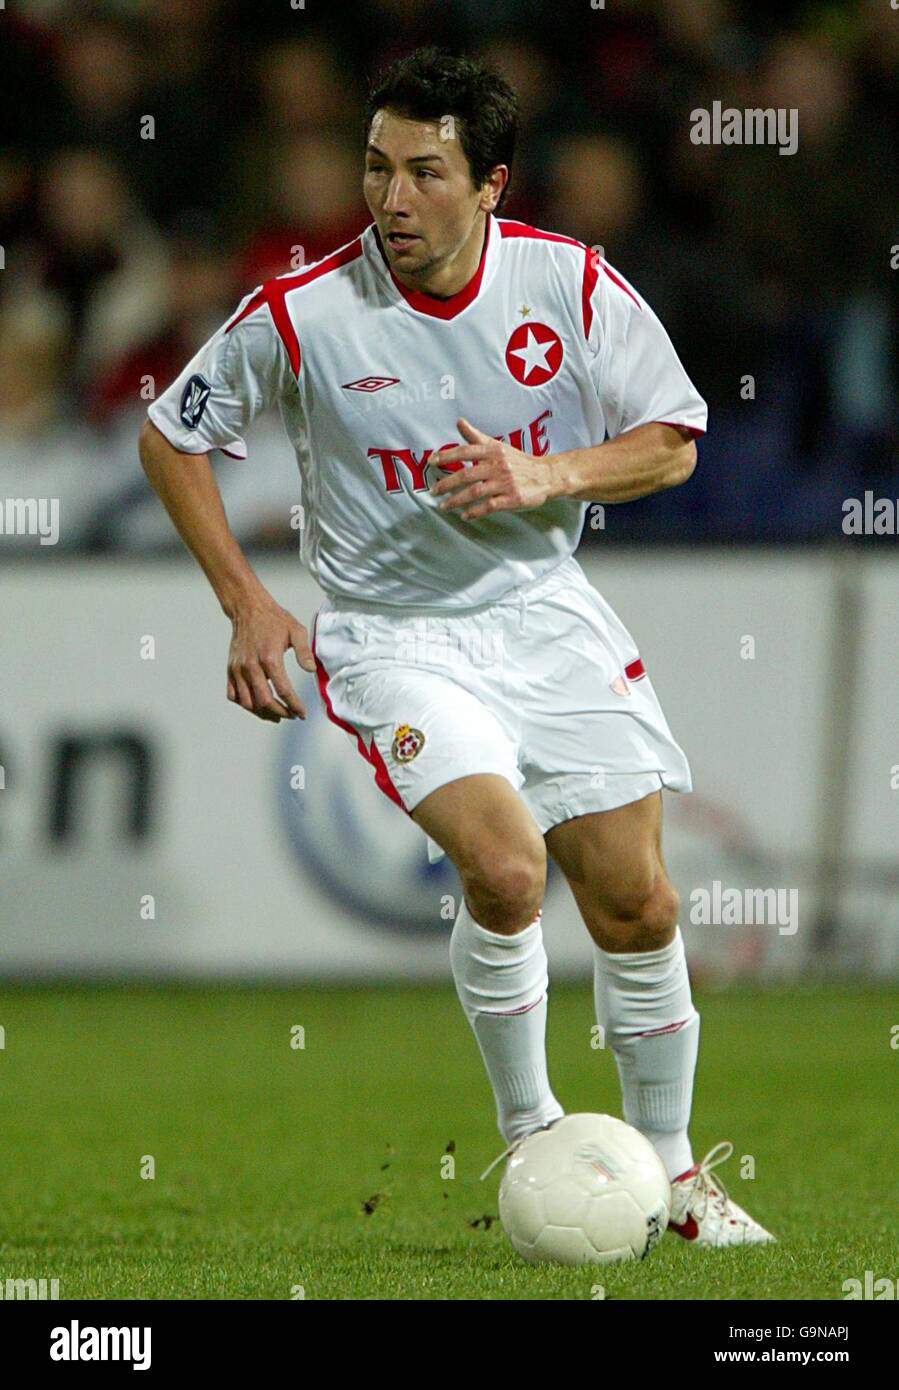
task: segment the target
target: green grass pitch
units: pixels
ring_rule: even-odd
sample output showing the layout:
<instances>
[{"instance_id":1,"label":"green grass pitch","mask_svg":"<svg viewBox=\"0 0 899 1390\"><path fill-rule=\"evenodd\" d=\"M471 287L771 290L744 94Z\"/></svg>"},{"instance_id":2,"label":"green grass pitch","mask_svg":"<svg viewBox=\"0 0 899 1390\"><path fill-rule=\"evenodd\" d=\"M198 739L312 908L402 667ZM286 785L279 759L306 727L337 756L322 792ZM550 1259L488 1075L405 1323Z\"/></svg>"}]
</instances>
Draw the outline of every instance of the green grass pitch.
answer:
<instances>
[{"instance_id":1,"label":"green grass pitch","mask_svg":"<svg viewBox=\"0 0 899 1390\"><path fill-rule=\"evenodd\" d=\"M499 1168L482 1184L477 1176L500 1149L490 1094L473 1038L450 988L71 988L6 986L0 992L5 1047L0 1052L0 1278L58 1278L60 1298L290 1299L301 1285L306 1299L590 1299L598 1283L612 1299L840 1299L846 1278L896 1276L895 1093L899 1057L889 1043L896 1017L895 994L872 990L700 994L703 1034L692 1131L698 1157L722 1137L734 1140L736 1154L721 1172L733 1195L780 1236L777 1247L744 1251L696 1251L669 1234L647 1261L604 1269L527 1266L514 1254L496 1220ZM591 1050L592 1000L588 988L559 984L550 993L550 1078L566 1109L620 1112L617 1078L610 1053ZM757 1176L741 1181L739 1159L752 1154ZM456 1175L441 1176L441 1162L451 1140ZM146 1155L156 1162L153 1180L140 1177ZM303 1048L290 1046L294 1026L303 1027Z\"/></svg>"}]
</instances>

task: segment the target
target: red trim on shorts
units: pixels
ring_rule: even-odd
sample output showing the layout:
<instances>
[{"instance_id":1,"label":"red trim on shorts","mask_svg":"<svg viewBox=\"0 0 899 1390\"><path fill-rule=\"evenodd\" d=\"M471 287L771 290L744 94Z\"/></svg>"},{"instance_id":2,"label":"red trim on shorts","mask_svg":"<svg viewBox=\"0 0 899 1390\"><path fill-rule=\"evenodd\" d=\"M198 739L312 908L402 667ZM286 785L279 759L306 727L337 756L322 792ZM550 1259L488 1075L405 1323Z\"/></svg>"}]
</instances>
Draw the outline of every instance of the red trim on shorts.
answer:
<instances>
[{"instance_id":1,"label":"red trim on shorts","mask_svg":"<svg viewBox=\"0 0 899 1390\"><path fill-rule=\"evenodd\" d=\"M646 675L644 664L639 657L625 666L625 675L629 680L634 681L641 679Z\"/></svg>"},{"instance_id":2,"label":"red trim on shorts","mask_svg":"<svg viewBox=\"0 0 899 1390\"><path fill-rule=\"evenodd\" d=\"M244 319L263 304L268 306L276 329L286 349L294 374L298 377L301 364L301 353L298 339L286 306L285 297L288 292L300 288L358 258L362 253L361 238L357 238L315 265L294 274L272 278L265 282L244 307L224 329L227 334Z\"/></svg>"},{"instance_id":3,"label":"red trim on shorts","mask_svg":"<svg viewBox=\"0 0 899 1390\"><path fill-rule=\"evenodd\" d=\"M386 764L373 738L370 747L366 748L363 738L352 725L338 717L334 712L327 689L328 682L330 678L315 650L315 623L311 646L316 665L318 687L328 717L335 725L356 738L358 750L363 757L375 770L375 783L384 794L404 811L410 814L392 781Z\"/></svg>"}]
</instances>

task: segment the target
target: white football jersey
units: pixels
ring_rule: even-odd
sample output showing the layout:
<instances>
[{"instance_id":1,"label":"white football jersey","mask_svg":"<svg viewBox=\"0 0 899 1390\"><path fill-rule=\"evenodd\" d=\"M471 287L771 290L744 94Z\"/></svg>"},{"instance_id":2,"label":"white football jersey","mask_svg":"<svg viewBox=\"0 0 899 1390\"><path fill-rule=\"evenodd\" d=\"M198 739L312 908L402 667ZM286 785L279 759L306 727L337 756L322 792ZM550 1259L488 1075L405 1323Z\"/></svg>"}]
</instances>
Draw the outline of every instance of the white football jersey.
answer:
<instances>
[{"instance_id":1,"label":"white football jersey","mask_svg":"<svg viewBox=\"0 0 899 1390\"><path fill-rule=\"evenodd\" d=\"M707 412L657 316L622 276L582 242L488 214L480 268L463 290L444 300L405 287L391 274L373 225L353 241L315 264L271 280L243 300L235 316L210 339L147 413L176 449L197 454L216 448L245 459L247 426L260 410L277 402L299 465L303 511L301 557L327 595L363 607L460 609L496 601L521 584L538 579L575 552L588 503L566 498L526 511L496 513L472 522L439 510L429 486L444 473L427 462L432 453L462 441L456 425L458 417L536 457L597 444L644 423L660 421L705 431Z\"/></svg>"}]
</instances>

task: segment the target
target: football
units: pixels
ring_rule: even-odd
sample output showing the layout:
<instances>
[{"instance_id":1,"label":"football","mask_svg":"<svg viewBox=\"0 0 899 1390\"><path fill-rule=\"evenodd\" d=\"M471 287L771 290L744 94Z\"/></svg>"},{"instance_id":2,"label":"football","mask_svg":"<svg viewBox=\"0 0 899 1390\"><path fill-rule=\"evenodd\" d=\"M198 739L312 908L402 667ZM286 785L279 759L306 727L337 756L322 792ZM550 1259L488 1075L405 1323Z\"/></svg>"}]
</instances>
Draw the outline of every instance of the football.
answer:
<instances>
[{"instance_id":1,"label":"football","mask_svg":"<svg viewBox=\"0 0 899 1390\"><path fill-rule=\"evenodd\" d=\"M499 1209L502 1225L516 1251L529 1262L555 1262L566 1265L615 1263L646 1257L666 1230L672 1193L664 1165L649 1141L635 1129L610 1115L583 1113L566 1115L548 1128L527 1136L509 1158L499 1190Z\"/></svg>"}]
</instances>

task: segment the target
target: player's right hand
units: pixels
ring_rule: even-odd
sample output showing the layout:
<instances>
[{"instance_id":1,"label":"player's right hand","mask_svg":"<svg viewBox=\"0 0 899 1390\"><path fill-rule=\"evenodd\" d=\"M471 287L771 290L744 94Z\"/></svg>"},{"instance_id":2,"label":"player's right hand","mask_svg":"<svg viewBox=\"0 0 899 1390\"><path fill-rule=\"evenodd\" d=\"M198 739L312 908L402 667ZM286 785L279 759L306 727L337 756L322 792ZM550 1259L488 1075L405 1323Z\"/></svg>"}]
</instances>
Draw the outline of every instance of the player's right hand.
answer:
<instances>
[{"instance_id":1,"label":"player's right hand","mask_svg":"<svg viewBox=\"0 0 899 1390\"><path fill-rule=\"evenodd\" d=\"M307 630L293 615L270 599L266 602L256 602L238 610L232 618L233 628L228 661L227 698L263 720L277 723L286 718L306 718L306 711L287 674L284 663L285 651L292 649L300 666L307 671L315 671L315 660L309 644Z\"/></svg>"}]
</instances>

